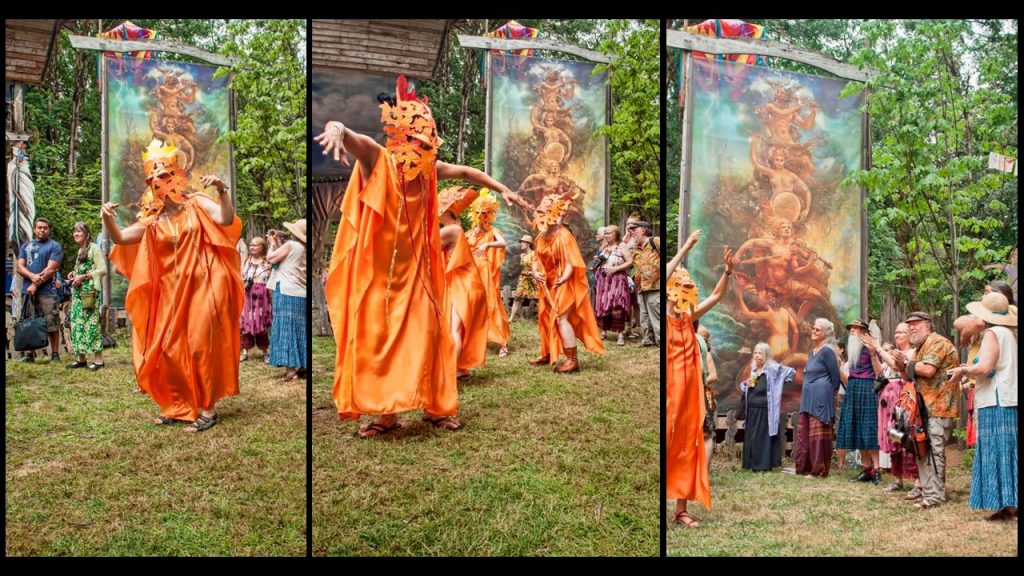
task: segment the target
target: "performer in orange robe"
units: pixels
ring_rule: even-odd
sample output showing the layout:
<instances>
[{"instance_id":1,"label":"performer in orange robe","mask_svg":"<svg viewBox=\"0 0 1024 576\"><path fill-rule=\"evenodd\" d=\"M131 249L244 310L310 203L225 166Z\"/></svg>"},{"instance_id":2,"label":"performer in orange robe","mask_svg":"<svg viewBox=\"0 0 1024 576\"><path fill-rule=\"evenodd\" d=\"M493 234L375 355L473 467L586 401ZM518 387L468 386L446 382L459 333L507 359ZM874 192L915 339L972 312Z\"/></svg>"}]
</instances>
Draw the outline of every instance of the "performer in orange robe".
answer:
<instances>
[{"instance_id":1,"label":"performer in orange robe","mask_svg":"<svg viewBox=\"0 0 1024 576\"><path fill-rule=\"evenodd\" d=\"M221 179L205 175L201 181L204 186L214 185L221 195L219 203L201 194L187 194L188 178L180 167L176 148L154 140L143 154L148 189L141 204L143 208L136 223L121 230L113 216L117 204L105 203L101 211L109 236L116 245L110 254L110 260L130 281L124 305L132 325L132 354L138 385L160 405L161 413L154 423L165 426L178 421L192 421L186 431L204 431L220 421L214 407L220 398L239 394L240 315L245 301L240 272L240 256L236 249L242 227Z\"/></svg>"},{"instance_id":2,"label":"performer in orange robe","mask_svg":"<svg viewBox=\"0 0 1024 576\"><path fill-rule=\"evenodd\" d=\"M316 139L336 161L346 164L350 152L358 163L347 188L325 288L337 349L333 395L341 420L358 418L360 414L381 414L380 418L359 429L360 438L381 436L401 427L396 413L423 408L425 422L454 431L463 426L455 417L458 405L454 343L449 329L451 320L444 306L446 294L437 209L437 179L453 178L500 190L508 202L526 203L481 171L436 161L441 142L427 102L416 98L404 76L398 77L395 101L380 104L387 140L385 149L371 138L348 130L341 122L330 121Z\"/></svg>"},{"instance_id":3,"label":"performer in orange robe","mask_svg":"<svg viewBox=\"0 0 1024 576\"><path fill-rule=\"evenodd\" d=\"M666 451L666 493L668 498L677 500L675 523L687 528L700 527L687 511L687 500L695 500L709 510L711 505L709 472L705 450L703 429L706 412L706 401L701 375L699 348L692 322L698 319L715 305L725 293L732 270L732 251L725 247L726 269L712 295L698 305L697 288L687 270L679 265L698 239L701 231L695 231L666 268L669 278L666 288L668 308L666 351L666 436L664 444Z\"/></svg>"},{"instance_id":4,"label":"performer in orange robe","mask_svg":"<svg viewBox=\"0 0 1024 576\"><path fill-rule=\"evenodd\" d=\"M566 362L553 370L562 374L580 370L577 354L577 340L581 341L585 349L602 356L605 349L590 300L585 263L572 233L561 222L572 200L560 194L550 194L544 198L535 211L534 224L537 230L534 265L536 269L535 276L538 282L538 321L541 340L540 356L530 361L532 365L554 364L563 352L567 358Z\"/></svg>"},{"instance_id":5,"label":"performer in orange robe","mask_svg":"<svg viewBox=\"0 0 1024 576\"><path fill-rule=\"evenodd\" d=\"M510 337L510 327L501 295L501 267L505 258L507 243L498 229L492 226L497 216L498 201L484 190L470 208L473 226L465 235L486 287L487 309L487 340L499 344L499 357L505 357L509 353L507 345Z\"/></svg>"},{"instance_id":6,"label":"performer in orange robe","mask_svg":"<svg viewBox=\"0 0 1024 576\"><path fill-rule=\"evenodd\" d=\"M483 281L457 216L478 197L478 192L471 188L452 187L440 192L438 209L441 226L441 240L444 251L445 271L448 298L445 309L450 311L450 330L455 344L457 379L468 378L468 369L485 364L487 341L487 298Z\"/></svg>"}]
</instances>

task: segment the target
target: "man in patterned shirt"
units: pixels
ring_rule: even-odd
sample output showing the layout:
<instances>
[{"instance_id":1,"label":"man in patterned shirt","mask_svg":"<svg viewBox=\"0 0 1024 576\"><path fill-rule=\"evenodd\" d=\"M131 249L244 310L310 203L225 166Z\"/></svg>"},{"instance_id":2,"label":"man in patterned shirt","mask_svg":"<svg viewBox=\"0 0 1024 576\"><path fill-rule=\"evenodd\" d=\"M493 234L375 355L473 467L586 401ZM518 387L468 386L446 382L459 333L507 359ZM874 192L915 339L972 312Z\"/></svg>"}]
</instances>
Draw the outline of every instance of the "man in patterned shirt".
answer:
<instances>
[{"instance_id":1,"label":"man in patterned shirt","mask_svg":"<svg viewBox=\"0 0 1024 576\"><path fill-rule=\"evenodd\" d=\"M960 392L958 383L948 379L946 372L958 366L959 362L957 351L951 341L933 331L932 318L927 313L918 311L910 314L904 322L909 326L909 341L916 350L916 361L908 361L901 352L896 351L897 368L906 369L916 381L916 386L924 401L928 415L927 430L929 450L926 459L917 459L923 493L922 498L915 506L924 509L938 506L946 501L945 476L945 446L951 435L954 419L959 417L959 404Z\"/></svg>"},{"instance_id":2,"label":"man in patterned shirt","mask_svg":"<svg viewBox=\"0 0 1024 576\"><path fill-rule=\"evenodd\" d=\"M651 225L643 221L636 221L627 224L627 229L634 242L633 259L636 287L640 311L640 324L642 331L641 346L659 345L661 337L660 324L661 267L660 240L653 236Z\"/></svg>"}]
</instances>

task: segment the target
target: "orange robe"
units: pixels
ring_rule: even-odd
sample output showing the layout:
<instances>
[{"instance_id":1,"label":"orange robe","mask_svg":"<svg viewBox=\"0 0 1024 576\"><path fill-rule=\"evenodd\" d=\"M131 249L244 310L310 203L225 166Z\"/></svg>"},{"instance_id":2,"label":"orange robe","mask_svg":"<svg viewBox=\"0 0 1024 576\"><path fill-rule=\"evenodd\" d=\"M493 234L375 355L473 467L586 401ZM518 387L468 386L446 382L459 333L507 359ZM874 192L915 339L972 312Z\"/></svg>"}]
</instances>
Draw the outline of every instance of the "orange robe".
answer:
<instances>
[{"instance_id":1,"label":"orange robe","mask_svg":"<svg viewBox=\"0 0 1024 576\"><path fill-rule=\"evenodd\" d=\"M449 310L454 307L462 321L461 353L457 361L457 369L464 370L483 365L485 361L487 344L487 305L484 285L464 234L460 232L457 241L445 255L445 277L447 285L448 303L444 309Z\"/></svg>"},{"instance_id":2,"label":"orange robe","mask_svg":"<svg viewBox=\"0 0 1024 576\"><path fill-rule=\"evenodd\" d=\"M568 311L568 319L578 341L588 350L599 355L605 352L604 346L590 300L586 273L587 269L577 244L571 232L565 226L559 225L555 231L539 235L536 240L534 266L546 276L544 283L538 282L538 320L541 339L541 356L549 355L551 364L555 363L563 352L562 342L556 326L556 319ZM571 266L573 271L569 281L557 288L553 285L564 274L565 266Z\"/></svg>"},{"instance_id":3,"label":"orange robe","mask_svg":"<svg viewBox=\"0 0 1024 576\"><path fill-rule=\"evenodd\" d=\"M360 414L387 414L422 408L434 416L456 415L458 403L454 347L450 334L450 317L444 308L446 293L437 210L436 174L431 169L402 188L391 155L382 149L369 176L364 179L361 168L354 170L343 200L342 212L325 287L328 307L337 348L333 395L341 419L356 418Z\"/></svg>"},{"instance_id":4,"label":"orange robe","mask_svg":"<svg viewBox=\"0 0 1024 576\"><path fill-rule=\"evenodd\" d=\"M487 307L487 338L489 342L495 342L502 346L506 345L510 338L510 327L501 295L501 267L504 261L506 252L505 248L488 248L482 257L476 257L475 252L478 246L494 241L496 237L493 227L485 233L476 228L470 230L466 235L468 244L478 267L486 289Z\"/></svg>"},{"instance_id":5,"label":"orange robe","mask_svg":"<svg viewBox=\"0 0 1024 576\"><path fill-rule=\"evenodd\" d=\"M235 247L241 233L241 222L237 215L227 228L216 224L196 201L188 199L179 212L166 221L149 218L139 222L147 228L140 244L114 246L109 259L129 281L125 307L132 324L132 355L138 385L160 405L162 417L195 421L201 409L209 409L221 398L239 394L240 318L245 299L240 270L240 256Z\"/></svg>"},{"instance_id":6,"label":"orange robe","mask_svg":"<svg viewBox=\"0 0 1024 576\"><path fill-rule=\"evenodd\" d=\"M700 369L699 348L689 313L679 318L669 315L667 324L666 369L667 374L666 391L666 490L668 499L681 499L698 501L708 510L711 504L709 476L704 445L703 424L705 416L705 401Z\"/></svg>"}]
</instances>

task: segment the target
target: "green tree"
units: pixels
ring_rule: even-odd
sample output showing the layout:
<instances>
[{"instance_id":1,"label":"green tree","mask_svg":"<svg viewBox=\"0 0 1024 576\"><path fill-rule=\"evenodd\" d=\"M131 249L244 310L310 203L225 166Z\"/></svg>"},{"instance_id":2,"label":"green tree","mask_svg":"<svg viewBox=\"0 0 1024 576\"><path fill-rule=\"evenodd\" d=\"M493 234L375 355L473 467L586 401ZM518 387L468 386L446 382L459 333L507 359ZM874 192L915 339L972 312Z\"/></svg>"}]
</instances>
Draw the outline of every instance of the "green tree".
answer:
<instances>
[{"instance_id":1,"label":"green tree","mask_svg":"<svg viewBox=\"0 0 1024 576\"><path fill-rule=\"evenodd\" d=\"M235 147L238 172L238 208L240 216L251 226L249 234L259 233L270 227L279 226L281 221L305 214L306 198L307 119L306 104L305 20L231 20L226 27L228 40L222 45L221 52L241 59L232 69L232 86L236 93L237 114L236 127L227 137Z\"/></svg>"}]
</instances>

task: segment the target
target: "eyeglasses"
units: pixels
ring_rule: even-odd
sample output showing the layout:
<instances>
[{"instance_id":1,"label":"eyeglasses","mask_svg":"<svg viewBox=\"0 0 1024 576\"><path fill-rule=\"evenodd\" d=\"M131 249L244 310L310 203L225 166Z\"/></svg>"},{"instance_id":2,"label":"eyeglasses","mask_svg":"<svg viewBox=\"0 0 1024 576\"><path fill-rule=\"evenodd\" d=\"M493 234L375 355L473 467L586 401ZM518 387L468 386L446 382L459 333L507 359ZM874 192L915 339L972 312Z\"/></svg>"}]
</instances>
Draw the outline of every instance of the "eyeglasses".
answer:
<instances>
[{"instance_id":1,"label":"eyeglasses","mask_svg":"<svg viewBox=\"0 0 1024 576\"><path fill-rule=\"evenodd\" d=\"M814 332L820 332L823 330L819 327L815 327L817 326L813 327L811 331Z\"/></svg>"}]
</instances>

